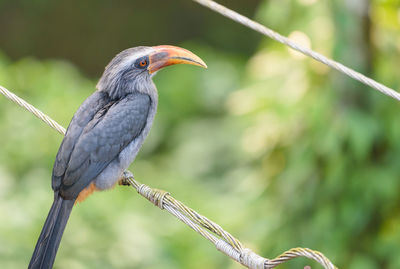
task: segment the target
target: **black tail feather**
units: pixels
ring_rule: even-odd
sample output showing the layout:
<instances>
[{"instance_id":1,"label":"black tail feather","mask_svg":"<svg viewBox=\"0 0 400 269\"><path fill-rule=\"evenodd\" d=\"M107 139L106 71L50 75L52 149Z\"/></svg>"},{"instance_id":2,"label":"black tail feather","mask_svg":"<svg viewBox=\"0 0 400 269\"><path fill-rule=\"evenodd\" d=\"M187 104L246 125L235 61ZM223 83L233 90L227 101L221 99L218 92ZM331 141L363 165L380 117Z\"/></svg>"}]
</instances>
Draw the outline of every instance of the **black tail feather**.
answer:
<instances>
[{"instance_id":1,"label":"black tail feather","mask_svg":"<svg viewBox=\"0 0 400 269\"><path fill-rule=\"evenodd\" d=\"M52 268L56 255L63 233L71 211L75 201L73 200L65 200L56 193L55 198L42 230L38 240L29 265L27 269L45 269Z\"/></svg>"}]
</instances>

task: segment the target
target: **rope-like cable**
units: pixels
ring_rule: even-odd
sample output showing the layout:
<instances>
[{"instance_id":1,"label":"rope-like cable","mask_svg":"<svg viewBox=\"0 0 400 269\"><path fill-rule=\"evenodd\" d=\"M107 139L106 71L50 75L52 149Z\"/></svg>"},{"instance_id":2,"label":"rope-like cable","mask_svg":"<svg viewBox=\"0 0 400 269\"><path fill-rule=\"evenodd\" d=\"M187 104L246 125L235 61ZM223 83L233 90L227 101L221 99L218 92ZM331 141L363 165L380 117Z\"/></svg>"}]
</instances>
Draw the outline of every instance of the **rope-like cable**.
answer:
<instances>
[{"instance_id":1,"label":"rope-like cable","mask_svg":"<svg viewBox=\"0 0 400 269\"><path fill-rule=\"evenodd\" d=\"M400 101L400 93L346 66L340 63L326 57L321 54L300 45L286 37L285 37L261 24L250 19L226 7L211 0L192 0L228 18L249 28L275 40L295 50L345 74L350 77L361 82L386 95Z\"/></svg>"},{"instance_id":2,"label":"rope-like cable","mask_svg":"<svg viewBox=\"0 0 400 269\"><path fill-rule=\"evenodd\" d=\"M190 227L205 238L214 244L216 248L234 260L251 269L262 269L273 268L282 263L297 257L306 257L314 260L321 264L325 269L332 269L336 268L322 253L305 248L294 248L271 260L262 257L258 255L251 250L242 246L241 242L223 229L217 224L193 210L171 196L168 192L152 188L135 180L131 172L125 170L121 184L133 186L139 194L147 199L161 209L164 209ZM65 134L65 129L55 121L45 114L19 97L0 85L0 93L27 110L36 116L61 134Z\"/></svg>"},{"instance_id":3,"label":"rope-like cable","mask_svg":"<svg viewBox=\"0 0 400 269\"><path fill-rule=\"evenodd\" d=\"M61 134L65 135L65 128L60 125L55 121L45 114L33 106L28 103L24 100L0 85L0 93L15 103L24 108L33 114L51 127L57 131Z\"/></svg>"}]
</instances>

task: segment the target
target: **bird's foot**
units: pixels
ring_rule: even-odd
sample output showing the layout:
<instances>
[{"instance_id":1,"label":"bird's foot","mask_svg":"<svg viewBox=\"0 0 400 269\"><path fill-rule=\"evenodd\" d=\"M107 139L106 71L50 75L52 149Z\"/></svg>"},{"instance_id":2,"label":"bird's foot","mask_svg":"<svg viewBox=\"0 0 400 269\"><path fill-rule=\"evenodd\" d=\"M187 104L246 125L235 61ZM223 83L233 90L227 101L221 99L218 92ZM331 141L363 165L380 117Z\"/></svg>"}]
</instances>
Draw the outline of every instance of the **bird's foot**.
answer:
<instances>
[{"instance_id":1,"label":"bird's foot","mask_svg":"<svg viewBox=\"0 0 400 269\"><path fill-rule=\"evenodd\" d=\"M133 174L129 171L124 171L121 177L118 182L119 185L127 186L131 185L130 181L129 180L130 178L134 178Z\"/></svg>"}]
</instances>

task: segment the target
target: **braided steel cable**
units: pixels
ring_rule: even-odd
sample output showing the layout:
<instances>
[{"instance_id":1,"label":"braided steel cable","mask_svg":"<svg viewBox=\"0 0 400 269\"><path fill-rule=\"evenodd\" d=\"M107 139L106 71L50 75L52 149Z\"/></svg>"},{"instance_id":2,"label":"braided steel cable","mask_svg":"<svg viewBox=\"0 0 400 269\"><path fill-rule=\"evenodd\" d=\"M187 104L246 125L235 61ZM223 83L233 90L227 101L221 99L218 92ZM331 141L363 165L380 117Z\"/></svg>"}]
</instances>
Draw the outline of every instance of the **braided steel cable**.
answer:
<instances>
[{"instance_id":1,"label":"braided steel cable","mask_svg":"<svg viewBox=\"0 0 400 269\"><path fill-rule=\"evenodd\" d=\"M236 261L248 268L253 269L267 269L276 267L278 265L294 258L303 256L314 260L321 264L325 269L332 269L336 268L322 253L306 248L294 248L271 260L260 256L248 248L244 248L241 242L217 224L209 219L193 210L174 198L166 191L152 188L135 180L131 172L125 171L120 184L132 186L141 195L158 207L167 211L174 216L190 227L195 231L214 244L217 249ZM27 110L43 121L61 134L65 135L65 128L35 107L0 85L0 93L9 99Z\"/></svg>"},{"instance_id":2,"label":"braided steel cable","mask_svg":"<svg viewBox=\"0 0 400 269\"><path fill-rule=\"evenodd\" d=\"M285 37L261 24L250 19L226 7L211 0L192 0L234 21L275 40L297 51L322 63L368 86L400 102L400 93L368 77L338 62L328 58L319 53L300 45L286 37Z\"/></svg>"}]
</instances>

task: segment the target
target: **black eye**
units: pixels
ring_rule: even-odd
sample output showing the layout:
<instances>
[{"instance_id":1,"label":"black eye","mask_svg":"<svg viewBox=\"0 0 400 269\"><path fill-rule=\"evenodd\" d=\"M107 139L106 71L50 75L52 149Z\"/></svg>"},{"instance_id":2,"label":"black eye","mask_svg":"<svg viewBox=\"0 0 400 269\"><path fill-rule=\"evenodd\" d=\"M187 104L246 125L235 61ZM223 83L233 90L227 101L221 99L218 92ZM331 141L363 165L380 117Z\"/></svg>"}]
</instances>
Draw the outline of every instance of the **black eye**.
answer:
<instances>
[{"instance_id":1,"label":"black eye","mask_svg":"<svg viewBox=\"0 0 400 269\"><path fill-rule=\"evenodd\" d=\"M147 67L148 65L148 63L149 61L147 56L143 57L142 57L136 60L135 65L136 68L143 69Z\"/></svg>"}]
</instances>

